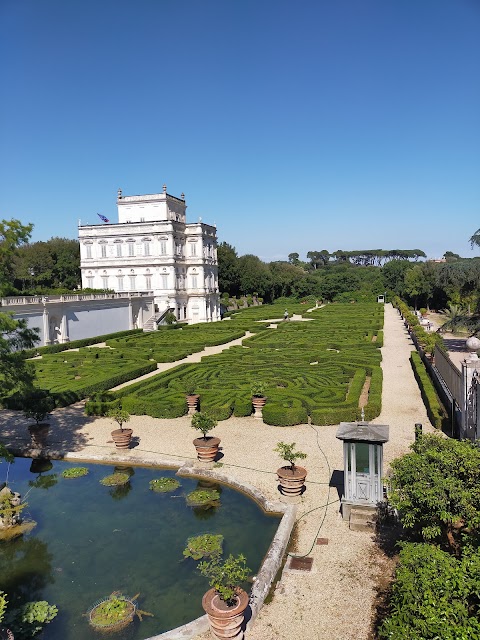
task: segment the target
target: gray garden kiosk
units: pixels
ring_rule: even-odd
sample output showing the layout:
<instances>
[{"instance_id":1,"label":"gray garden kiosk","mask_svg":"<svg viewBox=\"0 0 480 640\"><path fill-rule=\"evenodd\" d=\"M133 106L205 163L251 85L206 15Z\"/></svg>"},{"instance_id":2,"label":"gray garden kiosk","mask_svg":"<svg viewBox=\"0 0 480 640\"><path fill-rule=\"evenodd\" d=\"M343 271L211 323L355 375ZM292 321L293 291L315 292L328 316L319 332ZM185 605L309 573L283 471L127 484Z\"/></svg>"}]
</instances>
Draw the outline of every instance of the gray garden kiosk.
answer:
<instances>
[{"instance_id":1,"label":"gray garden kiosk","mask_svg":"<svg viewBox=\"0 0 480 640\"><path fill-rule=\"evenodd\" d=\"M382 477L383 473L383 444L389 440L389 426L360 421L362 422L340 422L336 437L343 441L344 459L344 493L342 497L342 514L344 519L349 519L352 507L375 508L378 502L382 501L383 497Z\"/></svg>"}]
</instances>

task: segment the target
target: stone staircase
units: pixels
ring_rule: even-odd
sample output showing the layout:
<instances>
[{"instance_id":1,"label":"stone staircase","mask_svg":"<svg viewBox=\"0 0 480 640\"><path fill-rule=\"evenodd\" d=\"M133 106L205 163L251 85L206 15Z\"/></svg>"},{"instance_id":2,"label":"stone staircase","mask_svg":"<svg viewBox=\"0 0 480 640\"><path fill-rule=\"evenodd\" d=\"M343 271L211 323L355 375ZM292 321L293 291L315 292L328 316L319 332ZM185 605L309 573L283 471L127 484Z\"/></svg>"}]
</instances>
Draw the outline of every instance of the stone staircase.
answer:
<instances>
[{"instance_id":1,"label":"stone staircase","mask_svg":"<svg viewBox=\"0 0 480 640\"><path fill-rule=\"evenodd\" d=\"M143 332L156 331L158 324L162 324L162 320L168 312L174 310L169 308L161 312L157 312L146 321L143 326Z\"/></svg>"},{"instance_id":2,"label":"stone staircase","mask_svg":"<svg viewBox=\"0 0 480 640\"><path fill-rule=\"evenodd\" d=\"M359 506L355 505L351 507L349 521L349 529L355 531L372 531L375 529L377 517L377 508L374 506Z\"/></svg>"}]
</instances>

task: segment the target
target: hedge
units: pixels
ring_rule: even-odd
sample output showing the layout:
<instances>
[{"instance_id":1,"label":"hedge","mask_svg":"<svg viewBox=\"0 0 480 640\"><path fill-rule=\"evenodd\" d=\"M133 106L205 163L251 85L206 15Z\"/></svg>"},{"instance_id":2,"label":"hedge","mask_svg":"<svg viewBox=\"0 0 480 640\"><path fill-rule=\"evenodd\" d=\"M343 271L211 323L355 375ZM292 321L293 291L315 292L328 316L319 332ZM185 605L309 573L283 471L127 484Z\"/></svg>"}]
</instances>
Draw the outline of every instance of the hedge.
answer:
<instances>
[{"instance_id":1,"label":"hedge","mask_svg":"<svg viewBox=\"0 0 480 640\"><path fill-rule=\"evenodd\" d=\"M125 336L136 335L143 334L143 329L133 329L124 331L71 341L72 342L48 345L22 351L26 358L30 358L40 354L40 355L58 353L66 350L79 348L107 341L108 340Z\"/></svg>"},{"instance_id":2,"label":"hedge","mask_svg":"<svg viewBox=\"0 0 480 640\"><path fill-rule=\"evenodd\" d=\"M419 386L422 398L426 407L428 416L432 425L438 429L446 428L449 424L448 414L439 399L436 390L420 357L417 352L412 352L410 358L411 365L416 379Z\"/></svg>"},{"instance_id":3,"label":"hedge","mask_svg":"<svg viewBox=\"0 0 480 640\"><path fill-rule=\"evenodd\" d=\"M383 306L375 303L368 305L332 305L319 311L312 322L299 323L287 322L278 323L278 329L261 330L238 346L234 346L218 354L203 358L199 364L186 364L122 390L115 395L119 398L134 397L142 403L129 401L132 412L159 411L165 414L170 411L169 406L192 382L200 398L201 409L210 413L221 421L231 416L251 416L251 384L257 380L265 383L268 400L263 412L264 422L274 425L289 425L306 423L310 414L313 424L334 424L342 420L350 421L360 419L359 399L367 375L371 377L369 400L365 410L369 420L380 413L382 376L380 365L381 356L379 346L382 342ZM259 314L266 310L255 308L247 311ZM228 323L232 330L237 326L237 320Z\"/></svg>"}]
</instances>

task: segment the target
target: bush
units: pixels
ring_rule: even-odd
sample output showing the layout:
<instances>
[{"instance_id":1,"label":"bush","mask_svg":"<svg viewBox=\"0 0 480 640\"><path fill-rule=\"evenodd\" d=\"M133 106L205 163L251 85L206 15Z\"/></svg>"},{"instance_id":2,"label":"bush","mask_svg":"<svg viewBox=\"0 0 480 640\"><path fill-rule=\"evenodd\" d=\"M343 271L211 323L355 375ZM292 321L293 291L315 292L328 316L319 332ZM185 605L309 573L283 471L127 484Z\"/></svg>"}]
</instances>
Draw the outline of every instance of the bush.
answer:
<instances>
[{"instance_id":1,"label":"bush","mask_svg":"<svg viewBox=\"0 0 480 640\"><path fill-rule=\"evenodd\" d=\"M466 640L480 637L480 611L478 595L480 591L480 550L468 550L460 561L430 544L403 544L389 604L390 614L379 629L379 637L383 639L396 640Z\"/></svg>"},{"instance_id":2,"label":"bush","mask_svg":"<svg viewBox=\"0 0 480 640\"><path fill-rule=\"evenodd\" d=\"M434 435L424 435L411 445L412 452L392 461L390 478L389 501L399 512L405 531L416 539L422 539L428 542L440 544L458 554L462 545L469 540L475 540L480 532L480 450L474 442L450 440Z\"/></svg>"},{"instance_id":3,"label":"bush","mask_svg":"<svg viewBox=\"0 0 480 640\"><path fill-rule=\"evenodd\" d=\"M412 352L410 358L410 362L417 382L419 386L423 401L427 410L428 416L433 426L439 429L448 427L449 423L449 419L448 414L439 399L432 381L429 376L427 371L418 353Z\"/></svg>"},{"instance_id":4,"label":"bush","mask_svg":"<svg viewBox=\"0 0 480 640\"><path fill-rule=\"evenodd\" d=\"M306 424L308 421L308 415L306 409L303 407L296 407L288 408L273 404L274 403L268 403L262 408L263 421L267 424L275 426L291 426L301 424Z\"/></svg>"}]
</instances>

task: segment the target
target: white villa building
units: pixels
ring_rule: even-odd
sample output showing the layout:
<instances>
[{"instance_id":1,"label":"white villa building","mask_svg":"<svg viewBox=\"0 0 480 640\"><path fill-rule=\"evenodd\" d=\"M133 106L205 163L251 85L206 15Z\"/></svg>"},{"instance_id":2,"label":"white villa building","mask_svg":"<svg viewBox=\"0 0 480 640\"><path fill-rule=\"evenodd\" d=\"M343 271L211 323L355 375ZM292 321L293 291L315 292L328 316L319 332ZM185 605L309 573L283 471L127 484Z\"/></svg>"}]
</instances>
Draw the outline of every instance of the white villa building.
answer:
<instances>
[{"instance_id":1,"label":"white villa building","mask_svg":"<svg viewBox=\"0 0 480 640\"><path fill-rule=\"evenodd\" d=\"M147 195L124 196L119 189L117 199L118 223L105 223L90 225L79 224L79 238L81 253L82 288L107 289L120 293L136 292L153 295L156 319L160 319L169 309L173 312L177 319L191 323L220 320L216 242L216 227L201 222L187 223L185 198L183 193L179 198L168 194L164 184L163 193Z\"/></svg>"}]
</instances>

